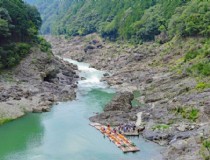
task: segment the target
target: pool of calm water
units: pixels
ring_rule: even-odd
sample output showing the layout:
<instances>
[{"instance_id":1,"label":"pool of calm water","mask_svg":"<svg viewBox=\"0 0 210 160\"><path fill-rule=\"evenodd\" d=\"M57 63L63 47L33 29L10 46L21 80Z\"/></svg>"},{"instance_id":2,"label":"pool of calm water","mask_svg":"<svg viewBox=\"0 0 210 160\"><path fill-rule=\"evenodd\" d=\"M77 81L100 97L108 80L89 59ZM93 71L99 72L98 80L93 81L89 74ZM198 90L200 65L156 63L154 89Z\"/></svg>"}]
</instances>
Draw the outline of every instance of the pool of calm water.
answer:
<instances>
[{"instance_id":1,"label":"pool of calm water","mask_svg":"<svg viewBox=\"0 0 210 160\"><path fill-rule=\"evenodd\" d=\"M106 138L98 131L89 125L89 117L97 112L102 112L104 105L110 101L115 93L115 91L107 86L104 82L100 82L101 77L103 76L103 72L89 67L89 65L85 63L81 63L68 59L64 59L77 65L80 71L80 76L86 78L86 80L80 81L79 80L76 100L67 102L61 102L54 106L51 112L39 114L28 114L27 116L6 124L0 127L0 160L155 160L162 159L160 152L162 148L157 145L157 144L145 141L142 137L129 138L140 148L140 152L125 154Z\"/></svg>"}]
</instances>

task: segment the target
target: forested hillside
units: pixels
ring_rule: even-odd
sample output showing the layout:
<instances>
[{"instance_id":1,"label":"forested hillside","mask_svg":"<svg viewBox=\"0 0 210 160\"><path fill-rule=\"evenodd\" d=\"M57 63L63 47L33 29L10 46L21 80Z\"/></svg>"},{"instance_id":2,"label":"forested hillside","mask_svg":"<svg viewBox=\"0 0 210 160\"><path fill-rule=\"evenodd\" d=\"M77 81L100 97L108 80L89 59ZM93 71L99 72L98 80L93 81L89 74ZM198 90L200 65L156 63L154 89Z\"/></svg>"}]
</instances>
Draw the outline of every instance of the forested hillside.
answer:
<instances>
[{"instance_id":1,"label":"forested hillside","mask_svg":"<svg viewBox=\"0 0 210 160\"><path fill-rule=\"evenodd\" d=\"M24 3L22 0L0 0L0 69L5 68L9 68L14 66L24 57L28 54L31 46L30 44L34 42L38 42L38 36L37 38L38 31L41 26L41 20L40 15L36 8Z\"/></svg>"},{"instance_id":2,"label":"forested hillside","mask_svg":"<svg viewBox=\"0 0 210 160\"><path fill-rule=\"evenodd\" d=\"M206 36L210 35L210 3L206 0L171 0L131 0L120 0L122 1L115 0L109 1L111 0L64 0L60 1L56 0L39 0L35 1L27 0L28 2L36 5L39 9L42 15L44 23L42 29L42 33L46 34L50 33L55 34L65 34L71 36L80 35L84 35L95 32L99 33L104 37L113 40L119 39L124 40L129 40L130 42L137 43L144 41L154 40L155 38L159 41L163 42L177 35L185 37L188 36ZM157 37L157 35L162 35Z\"/></svg>"},{"instance_id":3,"label":"forested hillside","mask_svg":"<svg viewBox=\"0 0 210 160\"><path fill-rule=\"evenodd\" d=\"M72 3L76 3L74 4L79 5L80 1L76 0L37 0L25 0L25 2L26 2L33 5L37 7L40 12L42 16L42 18L43 24L40 32L43 34L50 34L50 33L54 34L58 34L58 30L60 30L58 25L60 25L60 23L63 17L68 16L69 12L70 13L72 5ZM62 34L64 34L63 32Z\"/></svg>"}]
</instances>

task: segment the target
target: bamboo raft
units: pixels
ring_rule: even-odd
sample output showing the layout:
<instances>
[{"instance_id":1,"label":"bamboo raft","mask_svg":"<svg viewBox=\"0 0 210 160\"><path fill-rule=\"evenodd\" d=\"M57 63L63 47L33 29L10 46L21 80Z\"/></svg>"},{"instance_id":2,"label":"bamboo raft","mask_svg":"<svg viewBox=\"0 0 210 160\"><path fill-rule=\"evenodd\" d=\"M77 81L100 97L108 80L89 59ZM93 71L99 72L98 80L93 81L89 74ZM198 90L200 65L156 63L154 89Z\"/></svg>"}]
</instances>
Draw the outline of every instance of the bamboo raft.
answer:
<instances>
[{"instance_id":1,"label":"bamboo raft","mask_svg":"<svg viewBox=\"0 0 210 160\"><path fill-rule=\"evenodd\" d=\"M107 137L119 148L125 153L130 152L135 152L140 151L139 148L138 148L133 144L135 143L133 143L124 136L121 134L116 133L112 133L112 129L98 123L90 123L90 125L98 130ZM105 128L105 130L102 130L102 128Z\"/></svg>"}]
</instances>

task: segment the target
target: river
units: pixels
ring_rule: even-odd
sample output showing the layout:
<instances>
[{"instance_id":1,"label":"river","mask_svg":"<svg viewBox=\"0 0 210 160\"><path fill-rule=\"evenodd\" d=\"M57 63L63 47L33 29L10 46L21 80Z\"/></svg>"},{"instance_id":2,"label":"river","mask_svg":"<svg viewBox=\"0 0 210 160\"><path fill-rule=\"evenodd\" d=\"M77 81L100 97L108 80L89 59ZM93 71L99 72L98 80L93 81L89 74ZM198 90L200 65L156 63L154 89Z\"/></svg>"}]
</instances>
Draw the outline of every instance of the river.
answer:
<instances>
[{"instance_id":1,"label":"river","mask_svg":"<svg viewBox=\"0 0 210 160\"><path fill-rule=\"evenodd\" d=\"M134 143L140 148L140 152L125 154L93 127L89 126L89 122L88 118L96 112L102 112L104 105L110 101L115 93L116 92L103 82L100 82L101 77L103 76L103 72L89 67L89 65L85 63L81 63L68 59L64 59L77 65L80 71L80 77L85 77L86 79L78 82L77 97L75 101L61 102L54 106L51 112L39 114L29 114L24 117L4 125L0 127L0 160L154 160L161 159L160 148L159 146L151 142L146 142L142 137L131 138Z\"/></svg>"}]
</instances>

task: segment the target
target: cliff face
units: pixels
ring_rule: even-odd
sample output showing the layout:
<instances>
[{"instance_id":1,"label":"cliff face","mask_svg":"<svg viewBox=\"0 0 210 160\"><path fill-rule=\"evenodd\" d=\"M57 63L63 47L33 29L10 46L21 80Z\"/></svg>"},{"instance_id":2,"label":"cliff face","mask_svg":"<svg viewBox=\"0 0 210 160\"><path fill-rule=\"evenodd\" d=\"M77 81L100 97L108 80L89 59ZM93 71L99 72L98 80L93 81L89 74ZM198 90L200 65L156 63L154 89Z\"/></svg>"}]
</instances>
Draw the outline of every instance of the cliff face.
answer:
<instances>
[{"instance_id":1,"label":"cliff face","mask_svg":"<svg viewBox=\"0 0 210 160\"><path fill-rule=\"evenodd\" d=\"M8 71L4 71L1 75L0 82L0 103L1 101L0 110L0 124L22 116L27 112L45 112L49 111L51 107L55 102L60 101L70 100L74 99L76 95L74 89L76 86L76 73L77 67L54 56L53 54L41 52L37 47L33 47L30 54L26 58L22 60L18 66Z\"/></svg>"},{"instance_id":2,"label":"cliff face","mask_svg":"<svg viewBox=\"0 0 210 160\"><path fill-rule=\"evenodd\" d=\"M91 118L91 120L103 123L108 123L117 125L122 122L136 121L136 113L142 112L142 123L146 129L141 133L145 138L156 142L167 147L164 153L165 157L171 160L190 159L203 159L202 154L208 157L208 151L204 146L206 139L208 142L210 130L209 103L210 91L208 87L199 87L201 83L208 83L209 76L197 76L193 75L186 70L189 64L185 61L185 54L189 47L200 48L203 46L203 39L178 39L162 45L152 42L145 43L141 45L131 46L133 45L122 43L114 43L103 41L96 33L85 37L75 37L69 40L62 38L46 37L53 45L53 52L79 61L84 61L89 63L95 68L103 70L107 70L110 74L105 74L103 80L121 92L130 91L140 92L140 96L134 96L134 100L138 102L136 107L126 112L122 112L120 109L116 111L106 111L100 115Z\"/></svg>"}]
</instances>

